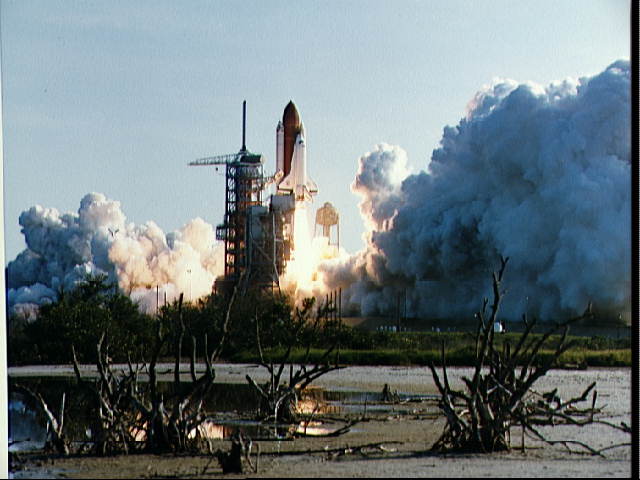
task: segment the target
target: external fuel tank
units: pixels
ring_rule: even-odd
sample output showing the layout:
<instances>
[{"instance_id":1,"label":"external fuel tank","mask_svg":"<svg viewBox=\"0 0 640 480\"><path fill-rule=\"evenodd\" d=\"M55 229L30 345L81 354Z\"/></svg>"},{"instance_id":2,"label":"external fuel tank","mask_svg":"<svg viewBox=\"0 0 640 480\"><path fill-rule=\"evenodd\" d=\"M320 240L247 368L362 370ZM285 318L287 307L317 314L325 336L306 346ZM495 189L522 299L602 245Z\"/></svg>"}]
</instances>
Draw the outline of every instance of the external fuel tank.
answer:
<instances>
[{"instance_id":1,"label":"external fuel tank","mask_svg":"<svg viewBox=\"0 0 640 480\"><path fill-rule=\"evenodd\" d=\"M290 174L292 160L296 139L301 130L301 123L299 114L294 104L291 100L285 108L282 121L284 129L283 140L283 150L282 169L285 177Z\"/></svg>"}]
</instances>

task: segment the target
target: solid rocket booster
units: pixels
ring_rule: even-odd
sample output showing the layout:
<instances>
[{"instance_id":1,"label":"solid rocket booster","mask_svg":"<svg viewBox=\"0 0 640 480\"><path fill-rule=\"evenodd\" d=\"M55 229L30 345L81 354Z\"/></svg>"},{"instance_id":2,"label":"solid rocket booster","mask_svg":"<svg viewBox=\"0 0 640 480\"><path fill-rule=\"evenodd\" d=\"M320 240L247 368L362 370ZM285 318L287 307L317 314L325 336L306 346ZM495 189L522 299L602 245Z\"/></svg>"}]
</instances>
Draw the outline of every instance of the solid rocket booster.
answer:
<instances>
[{"instance_id":1,"label":"solid rocket booster","mask_svg":"<svg viewBox=\"0 0 640 480\"><path fill-rule=\"evenodd\" d=\"M305 133L303 124L295 106L291 100L284 110L283 119L278 125L276 132L276 168L277 172L282 172L282 178L277 185L278 193L293 193L296 201L311 201L313 195L319 191L314 181L309 178L307 173Z\"/></svg>"},{"instance_id":2,"label":"solid rocket booster","mask_svg":"<svg viewBox=\"0 0 640 480\"><path fill-rule=\"evenodd\" d=\"M284 144L284 127L283 123L279 120L276 132L276 173L281 172L284 176L284 150L283 152Z\"/></svg>"}]
</instances>

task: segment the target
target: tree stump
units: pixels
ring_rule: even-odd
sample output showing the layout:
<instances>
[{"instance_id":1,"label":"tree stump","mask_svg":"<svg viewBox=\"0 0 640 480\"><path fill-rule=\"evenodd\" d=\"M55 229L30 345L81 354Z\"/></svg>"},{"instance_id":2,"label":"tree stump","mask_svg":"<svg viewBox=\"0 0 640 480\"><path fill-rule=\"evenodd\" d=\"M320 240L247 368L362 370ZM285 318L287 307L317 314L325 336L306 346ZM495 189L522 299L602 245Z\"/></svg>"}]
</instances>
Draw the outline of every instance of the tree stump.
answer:
<instances>
[{"instance_id":1,"label":"tree stump","mask_svg":"<svg viewBox=\"0 0 640 480\"><path fill-rule=\"evenodd\" d=\"M229 452L224 452L220 450L216 451L216 456L222 468L223 474L232 473L238 473L242 474L251 471L255 473L255 471L250 459L252 444L250 437L246 437L240 432L232 436L232 444ZM245 467L246 464L249 468Z\"/></svg>"}]
</instances>

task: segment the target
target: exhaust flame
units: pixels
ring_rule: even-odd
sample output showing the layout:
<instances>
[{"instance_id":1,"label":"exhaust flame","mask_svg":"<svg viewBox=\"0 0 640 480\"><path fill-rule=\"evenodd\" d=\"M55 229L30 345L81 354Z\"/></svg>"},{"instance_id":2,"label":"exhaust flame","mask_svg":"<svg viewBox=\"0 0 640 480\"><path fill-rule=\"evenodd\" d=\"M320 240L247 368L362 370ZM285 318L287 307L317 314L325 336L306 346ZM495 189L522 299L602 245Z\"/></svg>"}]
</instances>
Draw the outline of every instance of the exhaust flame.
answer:
<instances>
[{"instance_id":1,"label":"exhaust flame","mask_svg":"<svg viewBox=\"0 0 640 480\"><path fill-rule=\"evenodd\" d=\"M294 225L293 242L294 248L291 254L291 259L288 263L284 276L281 280L285 289L294 291L307 290L311 289L313 273L315 269L314 253L310 236L308 221L307 210L305 202L296 202L296 206L294 216Z\"/></svg>"},{"instance_id":2,"label":"exhaust flame","mask_svg":"<svg viewBox=\"0 0 640 480\"><path fill-rule=\"evenodd\" d=\"M293 295L296 300L311 296L317 296L325 293L324 281L318 275L320 263L333 259L347 257L346 252L335 245L330 245L327 237L319 237L311 238L309 226L307 202L297 202L294 215L294 230L292 258L288 263L284 274L280 280L281 287Z\"/></svg>"}]
</instances>

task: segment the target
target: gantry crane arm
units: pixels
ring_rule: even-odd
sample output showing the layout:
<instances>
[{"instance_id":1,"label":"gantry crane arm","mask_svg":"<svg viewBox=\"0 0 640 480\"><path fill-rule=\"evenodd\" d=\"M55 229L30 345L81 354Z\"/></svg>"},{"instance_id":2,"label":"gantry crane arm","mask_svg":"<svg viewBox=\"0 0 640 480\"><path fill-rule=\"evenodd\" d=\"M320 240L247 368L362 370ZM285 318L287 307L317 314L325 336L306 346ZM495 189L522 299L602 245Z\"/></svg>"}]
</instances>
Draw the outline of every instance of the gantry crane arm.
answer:
<instances>
[{"instance_id":1,"label":"gantry crane arm","mask_svg":"<svg viewBox=\"0 0 640 480\"><path fill-rule=\"evenodd\" d=\"M201 158L188 163L189 166L229 165L234 164L239 165L249 165L264 164L265 158L260 154L255 154L245 150L241 150L240 152L233 154L228 154Z\"/></svg>"},{"instance_id":2,"label":"gantry crane arm","mask_svg":"<svg viewBox=\"0 0 640 480\"><path fill-rule=\"evenodd\" d=\"M220 165L225 165L237 161L242 155L242 153L231 154L221 155L209 157L200 158L188 163L189 166L197 166Z\"/></svg>"}]
</instances>

